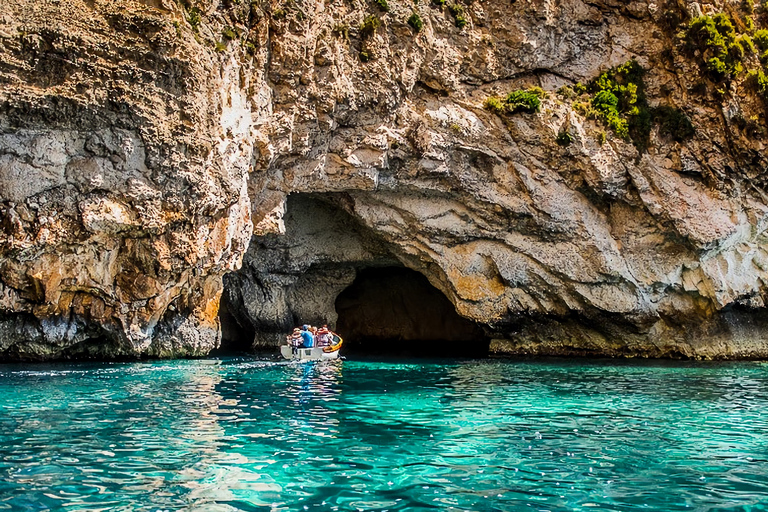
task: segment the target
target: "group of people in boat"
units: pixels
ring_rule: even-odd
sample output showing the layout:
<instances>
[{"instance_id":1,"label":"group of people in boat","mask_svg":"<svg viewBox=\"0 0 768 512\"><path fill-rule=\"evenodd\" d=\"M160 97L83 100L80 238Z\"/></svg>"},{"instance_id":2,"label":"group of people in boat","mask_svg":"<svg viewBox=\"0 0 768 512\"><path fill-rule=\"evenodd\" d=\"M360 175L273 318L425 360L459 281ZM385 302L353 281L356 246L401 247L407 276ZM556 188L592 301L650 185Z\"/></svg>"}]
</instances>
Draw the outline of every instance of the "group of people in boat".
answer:
<instances>
[{"instance_id":1,"label":"group of people in boat","mask_svg":"<svg viewBox=\"0 0 768 512\"><path fill-rule=\"evenodd\" d=\"M296 327L291 334L286 337L289 345L295 348L302 348L325 347L337 344L341 339L336 333L331 331L326 324L319 328L305 324L301 327Z\"/></svg>"}]
</instances>

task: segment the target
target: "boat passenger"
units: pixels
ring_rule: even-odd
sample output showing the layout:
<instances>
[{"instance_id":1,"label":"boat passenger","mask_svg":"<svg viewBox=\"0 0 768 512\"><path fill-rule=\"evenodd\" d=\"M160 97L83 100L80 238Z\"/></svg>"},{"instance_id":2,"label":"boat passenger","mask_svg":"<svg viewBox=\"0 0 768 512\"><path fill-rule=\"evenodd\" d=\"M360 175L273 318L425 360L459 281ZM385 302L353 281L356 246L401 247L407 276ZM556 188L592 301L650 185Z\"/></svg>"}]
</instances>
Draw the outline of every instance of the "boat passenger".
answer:
<instances>
[{"instance_id":1,"label":"boat passenger","mask_svg":"<svg viewBox=\"0 0 768 512\"><path fill-rule=\"evenodd\" d=\"M325 325L318 330L316 335L317 345L322 347L331 345L331 339L330 332L327 327L327 325Z\"/></svg>"},{"instance_id":2,"label":"boat passenger","mask_svg":"<svg viewBox=\"0 0 768 512\"><path fill-rule=\"evenodd\" d=\"M303 340L303 344L305 348L312 348L314 345L314 337L310 330L310 326L306 324L302 326L301 335Z\"/></svg>"},{"instance_id":3,"label":"boat passenger","mask_svg":"<svg viewBox=\"0 0 768 512\"><path fill-rule=\"evenodd\" d=\"M288 336L289 345L291 345L295 349L299 347L303 344L303 340L300 329L298 327L293 330L292 334Z\"/></svg>"}]
</instances>

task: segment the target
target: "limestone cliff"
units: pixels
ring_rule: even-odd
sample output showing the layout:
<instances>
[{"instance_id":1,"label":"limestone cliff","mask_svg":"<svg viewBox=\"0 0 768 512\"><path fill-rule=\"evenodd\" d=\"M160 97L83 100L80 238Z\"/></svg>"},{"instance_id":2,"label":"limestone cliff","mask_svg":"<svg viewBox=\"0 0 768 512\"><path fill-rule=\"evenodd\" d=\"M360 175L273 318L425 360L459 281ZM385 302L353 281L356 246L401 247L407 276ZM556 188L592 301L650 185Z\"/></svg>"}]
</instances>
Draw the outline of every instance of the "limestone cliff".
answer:
<instances>
[{"instance_id":1,"label":"limestone cliff","mask_svg":"<svg viewBox=\"0 0 768 512\"><path fill-rule=\"evenodd\" d=\"M421 273L452 302L458 314L482 327L496 353L591 354L719 358L766 357L766 213L765 101L743 72L730 68L715 78L708 47L692 48L684 31L701 14L728 13L742 35L766 25L760 6L752 13L741 2L663 3L615 0L538 0L453 2L200 1L10 0L0 19L0 292L0 354L5 358L181 356L204 354L220 343L219 300L224 290L228 313L261 344L272 344L294 321L336 320L336 298L366 267L406 267ZM629 62L643 70L639 103L648 121L627 134L611 124L590 90L578 88ZM540 108L515 113L484 108L488 98L539 86ZM744 67L760 67L760 55L745 54Z\"/></svg>"}]
</instances>

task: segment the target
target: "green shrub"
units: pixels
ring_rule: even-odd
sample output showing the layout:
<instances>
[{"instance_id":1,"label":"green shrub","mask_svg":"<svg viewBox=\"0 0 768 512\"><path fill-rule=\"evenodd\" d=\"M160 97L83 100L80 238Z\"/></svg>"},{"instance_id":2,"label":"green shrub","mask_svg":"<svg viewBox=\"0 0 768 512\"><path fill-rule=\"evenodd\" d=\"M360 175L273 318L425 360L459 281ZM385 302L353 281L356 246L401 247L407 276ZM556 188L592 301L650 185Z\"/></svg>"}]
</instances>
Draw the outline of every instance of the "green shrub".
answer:
<instances>
[{"instance_id":1,"label":"green shrub","mask_svg":"<svg viewBox=\"0 0 768 512\"><path fill-rule=\"evenodd\" d=\"M762 29L755 32L753 38L754 44L762 51L768 50L768 30Z\"/></svg>"},{"instance_id":2,"label":"green shrub","mask_svg":"<svg viewBox=\"0 0 768 512\"><path fill-rule=\"evenodd\" d=\"M736 35L736 31L734 26L730 18L727 14L721 12L716 14L712 19L718 32L724 37L732 40Z\"/></svg>"},{"instance_id":3,"label":"green shrub","mask_svg":"<svg viewBox=\"0 0 768 512\"><path fill-rule=\"evenodd\" d=\"M693 48L703 50L710 49L717 55L722 55L726 53L726 44L725 40L718 30L712 17L708 16L701 16L691 21L686 34L686 42Z\"/></svg>"},{"instance_id":4,"label":"green shrub","mask_svg":"<svg viewBox=\"0 0 768 512\"><path fill-rule=\"evenodd\" d=\"M751 70L747 76L748 83L766 100L768 100L768 77L763 70Z\"/></svg>"},{"instance_id":5,"label":"green shrub","mask_svg":"<svg viewBox=\"0 0 768 512\"><path fill-rule=\"evenodd\" d=\"M468 22L464 8L458 4L449 4L448 8L451 14L454 18L456 27L460 28L460 29L467 25Z\"/></svg>"},{"instance_id":6,"label":"green shrub","mask_svg":"<svg viewBox=\"0 0 768 512\"><path fill-rule=\"evenodd\" d=\"M599 112L605 114L618 114L618 98L609 90L600 90L593 98L591 104Z\"/></svg>"},{"instance_id":7,"label":"green shrub","mask_svg":"<svg viewBox=\"0 0 768 512\"><path fill-rule=\"evenodd\" d=\"M359 57L361 61L361 62L366 63L372 60L373 58L373 54L367 50L363 50L359 52Z\"/></svg>"},{"instance_id":8,"label":"green shrub","mask_svg":"<svg viewBox=\"0 0 768 512\"><path fill-rule=\"evenodd\" d=\"M559 92L566 97L572 93L579 94L580 100L572 103L572 108L587 118L600 121L622 139L631 140L640 152L645 151L650 141L651 130L654 122L660 124L660 134L674 137L678 140L684 140L693 136L694 128L689 119L680 111L670 107L650 108L647 102L643 77L645 72L636 61L632 60L602 73L586 85L578 83L574 86L561 88ZM607 139L605 132L596 132L597 141L602 145ZM584 101L586 93L590 96L589 101Z\"/></svg>"},{"instance_id":9,"label":"green shrub","mask_svg":"<svg viewBox=\"0 0 768 512\"><path fill-rule=\"evenodd\" d=\"M725 77L728 72L728 66L722 60L717 57L712 57L706 61L706 67L712 77L719 81Z\"/></svg>"},{"instance_id":10,"label":"green shrub","mask_svg":"<svg viewBox=\"0 0 768 512\"><path fill-rule=\"evenodd\" d=\"M712 16L701 16L691 21L686 32L686 44L690 50L698 50L703 58L702 64L714 81L718 82L739 75L743 70L742 62L747 51L754 51L753 40L747 35L738 35L731 18L726 13L719 13ZM747 28L742 23L741 28Z\"/></svg>"},{"instance_id":11,"label":"green shrub","mask_svg":"<svg viewBox=\"0 0 768 512\"><path fill-rule=\"evenodd\" d=\"M631 139L639 150L643 151L649 142L651 127L651 118L644 92L643 69L636 61L632 60L620 66L610 69L580 88L593 95L589 105L582 108L585 116L600 120L613 130L616 135L624 139Z\"/></svg>"},{"instance_id":12,"label":"green shrub","mask_svg":"<svg viewBox=\"0 0 768 512\"><path fill-rule=\"evenodd\" d=\"M374 35L376 30L380 25L380 21L377 16L372 14L366 17L360 27L360 33L362 38L366 39Z\"/></svg>"},{"instance_id":13,"label":"green shrub","mask_svg":"<svg viewBox=\"0 0 768 512\"><path fill-rule=\"evenodd\" d=\"M540 99L547 94L539 87L531 87L531 88L512 91L503 99L496 97L490 97L485 100L484 104L484 108L499 115L506 114L513 114L519 112L534 113L539 111L541 107L541 103Z\"/></svg>"},{"instance_id":14,"label":"green shrub","mask_svg":"<svg viewBox=\"0 0 768 512\"><path fill-rule=\"evenodd\" d=\"M215 50L220 53L226 51L227 46L225 42L221 41L215 43Z\"/></svg>"},{"instance_id":15,"label":"green shrub","mask_svg":"<svg viewBox=\"0 0 768 512\"><path fill-rule=\"evenodd\" d=\"M530 113L534 113L539 111L541 107L541 88L530 88L525 90L518 90L510 92L505 98L506 108L509 113L523 112Z\"/></svg>"},{"instance_id":16,"label":"green shrub","mask_svg":"<svg viewBox=\"0 0 768 512\"><path fill-rule=\"evenodd\" d=\"M608 125L614 132L617 136L623 139L628 140L630 139L629 126L627 120L623 119L619 117L610 117L607 121Z\"/></svg>"},{"instance_id":17,"label":"green shrub","mask_svg":"<svg viewBox=\"0 0 768 512\"><path fill-rule=\"evenodd\" d=\"M446 4L446 0L431 0L434 5L437 6L441 7L445 5Z\"/></svg>"},{"instance_id":18,"label":"green shrub","mask_svg":"<svg viewBox=\"0 0 768 512\"><path fill-rule=\"evenodd\" d=\"M420 32L423 27L423 22L421 18L417 12L413 12L409 18L408 17L407 23L413 28L416 33Z\"/></svg>"},{"instance_id":19,"label":"green shrub","mask_svg":"<svg viewBox=\"0 0 768 512\"><path fill-rule=\"evenodd\" d=\"M390 10L389 4L388 4L387 0L375 0L379 8L382 12L389 12Z\"/></svg>"}]
</instances>

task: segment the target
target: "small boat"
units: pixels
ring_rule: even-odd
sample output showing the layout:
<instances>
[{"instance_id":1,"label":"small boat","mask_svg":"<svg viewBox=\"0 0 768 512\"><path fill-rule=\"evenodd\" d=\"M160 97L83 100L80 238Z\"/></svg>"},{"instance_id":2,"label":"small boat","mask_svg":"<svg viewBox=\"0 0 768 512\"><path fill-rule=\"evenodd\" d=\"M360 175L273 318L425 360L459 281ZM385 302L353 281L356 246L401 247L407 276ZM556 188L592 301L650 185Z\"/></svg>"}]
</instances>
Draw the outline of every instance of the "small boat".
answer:
<instances>
[{"instance_id":1,"label":"small boat","mask_svg":"<svg viewBox=\"0 0 768 512\"><path fill-rule=\"evenodd\" d=\"M331 360L339 358L339 351L342 345L343 341L339 336L338 341L334 345L321 347L304 348L302 347L295 347L285 344L280 346L281 355L284 359L291 360L312 361Z\"/></svg>"}]
</instances>

